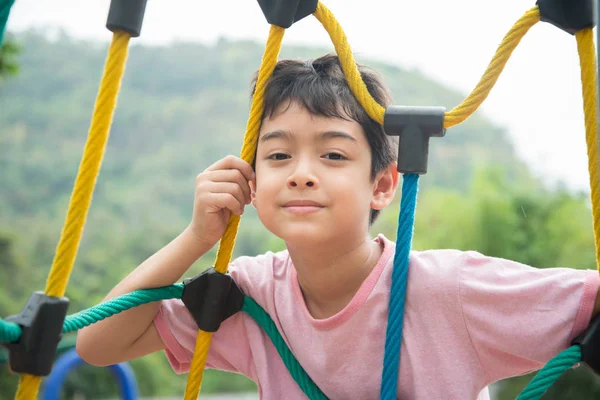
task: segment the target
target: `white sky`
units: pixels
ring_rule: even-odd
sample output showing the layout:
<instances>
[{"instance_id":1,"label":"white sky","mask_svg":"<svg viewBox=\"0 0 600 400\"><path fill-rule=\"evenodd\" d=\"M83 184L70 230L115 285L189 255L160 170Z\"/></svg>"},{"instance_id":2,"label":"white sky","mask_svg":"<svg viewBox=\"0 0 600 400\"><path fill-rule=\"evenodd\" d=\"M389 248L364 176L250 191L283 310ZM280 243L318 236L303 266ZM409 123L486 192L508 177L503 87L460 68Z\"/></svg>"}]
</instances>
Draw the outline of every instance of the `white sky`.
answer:
<instances>
[{"instance_id":1,"label":"white sky","mask_svg":"<svg viewBox=\"0 0 600 400\"><path fill-rule=\"evenodd\" d=\"M438 81L467 93L475 86L504 36L516 21L534 5L536 1L442 0L414 1L354 0L322 0L340 22L355 53L391 62L402 67L417 68ZM578 55L574 37L546 23L539 23L530 30L513 54L505 70L481 109L487 117L508 129L519 154L538 172L551 181L558 179L565 181L573 188L588 190L588 180ZM222 36L233 38L253 38L264 43L269 27L255 0L217 0L213 1L169 0L149 0L141 36L134 41L160 44L179 39L209 43ZM60 27L76 37L109 41L112 35L105 27L109 0L16 0L8 22L8 30L13 32L34 27ZM284 43L332 46L329 37L314 17L310 16L291 27L285 35Z\"/></svg>"}]
</instances>

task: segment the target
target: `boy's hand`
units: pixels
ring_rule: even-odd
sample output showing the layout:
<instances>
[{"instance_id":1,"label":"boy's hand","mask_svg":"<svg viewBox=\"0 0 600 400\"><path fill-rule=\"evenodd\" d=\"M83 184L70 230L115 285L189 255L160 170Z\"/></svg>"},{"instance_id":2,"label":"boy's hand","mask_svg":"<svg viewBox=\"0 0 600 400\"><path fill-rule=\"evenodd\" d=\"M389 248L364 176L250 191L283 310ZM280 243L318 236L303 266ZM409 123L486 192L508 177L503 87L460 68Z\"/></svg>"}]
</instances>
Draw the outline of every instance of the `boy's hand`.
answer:
<instances>
[{"instance_id":1,"label":"boy's hand","mask_svg":"<svg viewBox=\"0 0 600 400\"><path fill-rule=\"evenodd\" d=\"M195 236L212 247L222 236L226 228L231 213L242 215L245 205L251 203L249 181L254 180L255 176L251 166L246 161L234 156L227 156L207 168L204 172L197 176L196 181L193 216L192 221L189 227Z\"/></svg>"}]
</instances>

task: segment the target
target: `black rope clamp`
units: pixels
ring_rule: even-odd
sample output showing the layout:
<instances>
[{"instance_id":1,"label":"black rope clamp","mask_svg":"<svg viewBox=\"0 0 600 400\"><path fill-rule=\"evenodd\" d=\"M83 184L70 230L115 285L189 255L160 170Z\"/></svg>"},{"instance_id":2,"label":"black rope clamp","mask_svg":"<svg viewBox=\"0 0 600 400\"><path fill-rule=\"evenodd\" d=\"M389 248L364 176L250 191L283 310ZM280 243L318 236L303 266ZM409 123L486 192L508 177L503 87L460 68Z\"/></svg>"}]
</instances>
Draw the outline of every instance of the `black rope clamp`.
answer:
<instances>
[{"instance_id":1,"label":"black rope clamp","mask_svg":"<svg viewBox=\"0 0 600 400\"><path fill-rule=\"evenodd\" d=\"M588 327L584 332L573 340L572 345L579 345L581 348L582 362L595 372L596 374L600 375L600 313L593 318Z\"/></svg>"},{"instance_id":2,"label":"black rope clamp","mask_svg":"<svg viewBox=\"0 0 600 400\"><path fill-rule=\"evenodd\" d=\"M57 352L58 345L62 337L62 330L69 304L68 298L62 297L50 297L41 292L33 292L20 314L6 318L5 321L16 323L21 327L22 333L17 343L8 343L2 344L9 350L9 361L11 369L15 372L28 374L36 376L46 376L50 374Z\"/></svg>"},{"instance_id":3,"label":"black rope clamp","mask_svg":"<svg viewBox=\"0 0 600 400\"><path fill-rule=\"evenodd\" d=\"M318 0L258 0L261 9L269 24L276 25L286 29L292 26L296 22L315 12L318 4Z\"/></svg>"},{"instance_id":4,"label":"black rope clamp","mask_svg":"<svg viewBox=\"0 0 600 400\"><path fill-rule=\"evenodd\" d=\"M399 136L398 163L397 169L400 173L415 174L426 174L428 161L429 141L430 137L443 137L446 131L444 127L444 123L445 107L440 107L389 106L386 110L384 117L384 129L386 133L391 136Z\"/></svg>"},{"instance_id":5,"label":"black rope clamp","mask_svg":"<svg viewBox=\"0 0 600 400\"><path fill-rule=\"evenodd\" d=\"M217 272L213 266L195 277L183 280L184 287L181 298L184 304L191 314L200 329L206 332L216 332L220 326L221 323L242 309L245 296L241 290L230 275Z\"/></svg>"},{"instance_id":6,"label":"black rope clamp","mask_svg":"<svg viewBox=\"0 0 600 400\"><path fill-rule=\"evenodd\" d=\"M537 0L537 4L540 11L540 20L551 24L573 35L580 30L587 28L592 28L595 26L594 9L594 0Z\"/></svg>"},{"instance_id":7,"label":"black rope clamp","mask_svg":"<svg viewBox=\"0 0 600 400\"><path fill-rule=\"evenodd\" d=\"M139 37L141 32L146 6L147 0L111 0L106 26L111 32L124 31L128 33L133 37Z\"/></svg>"}]
</instances>

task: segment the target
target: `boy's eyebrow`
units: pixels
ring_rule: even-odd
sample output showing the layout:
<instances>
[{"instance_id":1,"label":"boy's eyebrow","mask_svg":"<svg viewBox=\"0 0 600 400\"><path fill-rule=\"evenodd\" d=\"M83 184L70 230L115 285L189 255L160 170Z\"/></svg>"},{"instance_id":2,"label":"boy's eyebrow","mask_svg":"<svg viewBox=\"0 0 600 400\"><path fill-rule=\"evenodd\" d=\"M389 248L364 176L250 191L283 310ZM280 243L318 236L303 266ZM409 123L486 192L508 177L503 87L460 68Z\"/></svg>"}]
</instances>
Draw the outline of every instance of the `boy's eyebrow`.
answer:
<instances>
[{"instance_id":1,"label":"boy's eyebrow","mask_svg":"<svg viewBox=\"0 0 600 400\"><path fill-rule=\"evenodd\" d=\"M280 130L276 130L267 133L261 136L259 140L263 142L274 139L282 139L290 141L292 140L292 135L288 131ZM350 134L345 132L339 131L325 131L320 134L320 139L325 140L325 139L342 138L350 140L353 142L358 143L357 139Z\"/></svg>"},{"instance_id":2,"label":"boy's eyebrow","mask_svg":"<svg viewBox=\"0 0 600 400\"><path fill-rule=\"evenodd\" d=\"M323 139L342 138L350 140L353 142L357 143L358 141L355 137L348 133L340 131L327 131L320 134L321 138Z\"/></svg>"},{"instance_id":3,"label":"boy's eyebrow","mask_svg":"<svg viewBox=\"0 0 600 400\"><path fill-rule=\"evenodd\" d=\"M291 136L289 132L281 130L276 130L267 133L261 136L259 140L261 142L263 142L274 139L279 139L291 140Z\"/></svg>"}]
</instances>

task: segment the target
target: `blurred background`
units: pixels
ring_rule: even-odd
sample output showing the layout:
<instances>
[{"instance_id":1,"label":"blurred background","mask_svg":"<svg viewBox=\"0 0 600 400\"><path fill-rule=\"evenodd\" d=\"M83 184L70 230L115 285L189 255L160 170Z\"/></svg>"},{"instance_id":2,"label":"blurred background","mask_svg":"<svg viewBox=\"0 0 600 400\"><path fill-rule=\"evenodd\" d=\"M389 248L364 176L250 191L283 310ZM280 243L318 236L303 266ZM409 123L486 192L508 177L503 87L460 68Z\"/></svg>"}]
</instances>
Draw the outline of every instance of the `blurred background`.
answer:
<instances>
[{"instance_id":1,"label":"blurred background","mask_svg":"<svg viewBox=\"0 0 600 400\"><path fill-rule=\"evenodd\" d=\"M212 2L149 0L141 38L133 39L111 134L78 256L67 292L71 313L97 304L120 279L183 230L191 217L195 176L209 165L226 154L239 154L249 107L249 83L261 60L268 27L256 1L224 0ZM594 251L578 57L574 37L548 24L539 23L525 36L486 102L468 121L448 131L445 138L431 140L429 172L421 181L414 249L444 248L473 249L491 256L510 258L539 268L565 267L595 269ZM0 317L18 313L32 291L43 289L59 237L86 136L111 34L105 27L109 0L17 0L12 10L0 58ZM501 40L518 18L534 5L515 0L492 2L471 0L414 2L331 0L326 2L345 30L358 61L378 69L393 92L395 104L457 106L478 82ZM162 353L131 361L141 396L150 399L181 398L187 377L174 375ZM286 32L281 57L315 57L334 50L326 33L313 16L305 18ZM118 399L118 387L109 371L85 366L70 374L64 387L64 399ZM283 248L283 244L262 226L250 207L243 217L234 255L253 255ZM564 373L544 399L593 398L600 396L600 380L583 367ZM255 385L244 377L208 370L201 394L223 399L257 399ZM491 389L495 400L514 399L533 376L523 376L496 383ZM399 199L380 218L371 231L395 239ZM12 399L18 379L2 363L6 354L0 351L0 399ZM212 264L217 248L193 265L189 277ZM65 337L65 350L74 339Z\"/></svg>"}]
</instances>

